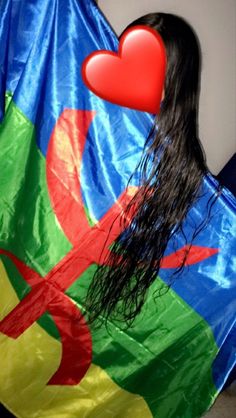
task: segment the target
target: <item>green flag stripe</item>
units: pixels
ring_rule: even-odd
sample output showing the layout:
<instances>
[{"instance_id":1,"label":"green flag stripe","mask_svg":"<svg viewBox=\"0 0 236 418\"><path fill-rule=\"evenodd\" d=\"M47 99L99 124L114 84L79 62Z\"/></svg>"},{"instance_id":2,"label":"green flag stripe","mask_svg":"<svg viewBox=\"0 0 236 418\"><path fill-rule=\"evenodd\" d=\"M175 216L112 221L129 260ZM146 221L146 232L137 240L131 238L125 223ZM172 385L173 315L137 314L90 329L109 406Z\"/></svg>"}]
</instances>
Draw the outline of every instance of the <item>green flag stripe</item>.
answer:
<instances>
[{"instance_id":1,"label":"green flag stripe","mask_svg":"<svg viewBox=\"0 0 236 418\"><path fill-rule=\"evenodd\" d=\"M155 417L169 417L174 406L170 404L170 397L166 394L167 387L176 411L176 417L200 417L216 396L217 390L212 379L211 364L218 350L211 330L207 323L171 289L155 302L153 296L156 290L165 285L159 277L150 289L148 299L142 312L136 320L133 327L128 330L122 330L119 324L109 323L109 334L105 327L98 329L92 329L93 347L93 362L106 370L112 379L123 388L131 392L136 393L144 397ZM96 267L92 266L67 290L67 294L81 306L85 297L87 288Z\"/></svg>"},{"instance_id":2,"label":"green flag stripe","mask_svg":"<svg viewBox=\"0 0 236 418\"><path fill-rule=\"evenodd\" d=\"M0 247L9 250L43 276L70 250L71 246L57 221L49 200L46 181L45 159L36 145L34 126L20 111L11 99L3 121L0 127L1 143L1 149L0 172L5 174L1 182L1 200L0 204L1 222L1 228Z\"/></svg>"},{"instance_id":3,"label":"green flag stripe","mask_svg":"<svg viewBox=\"0 0 236 418\"><path fill-rule=\"evenodd\" d=\"M45 170L45 159L38 148L35 141L35 130L32 124L14 104L11 93L6 93L5 118L0 126L1 148L0 172L4 173L4 177L1 182L1 193L0 208L1 224L0 247L10 251L37 271L43 275L47 272L70 250L71 246L60 227L52 210L47 189ZM9 278L20 300L30 291L30 287L21 276L11 260L5 256L1 256ZM37 322L53 337L59 339L59 333L49 313L45 313ZM41 263L35 263L36 258Z\"/></svg>"}]
</instances>

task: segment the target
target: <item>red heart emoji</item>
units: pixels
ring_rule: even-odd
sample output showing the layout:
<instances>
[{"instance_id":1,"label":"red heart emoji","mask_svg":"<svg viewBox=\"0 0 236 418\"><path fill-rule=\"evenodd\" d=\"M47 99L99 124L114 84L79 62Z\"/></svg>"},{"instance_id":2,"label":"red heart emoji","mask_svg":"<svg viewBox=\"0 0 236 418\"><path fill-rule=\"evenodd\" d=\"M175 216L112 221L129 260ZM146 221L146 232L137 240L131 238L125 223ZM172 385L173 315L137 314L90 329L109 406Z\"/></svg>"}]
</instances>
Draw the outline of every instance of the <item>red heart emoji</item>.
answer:
<instances>
[{"instance_id":1,"label":"red heart emoji","mask_svg":"<svg viewBox=\"0 0 236 418\"><path fill-rule=\"evenodd\" d=\"M121 38L118 49L118 53L103 50L92 53L86 57L82 65L82 74L83 80L87 87L97 95L102 98L119 105L156 114L159 112L164 83L166 64L166 56L164 44L159 34L153 29L143 25L138 25L125 31Z\"/></svg>"}]
</instances>

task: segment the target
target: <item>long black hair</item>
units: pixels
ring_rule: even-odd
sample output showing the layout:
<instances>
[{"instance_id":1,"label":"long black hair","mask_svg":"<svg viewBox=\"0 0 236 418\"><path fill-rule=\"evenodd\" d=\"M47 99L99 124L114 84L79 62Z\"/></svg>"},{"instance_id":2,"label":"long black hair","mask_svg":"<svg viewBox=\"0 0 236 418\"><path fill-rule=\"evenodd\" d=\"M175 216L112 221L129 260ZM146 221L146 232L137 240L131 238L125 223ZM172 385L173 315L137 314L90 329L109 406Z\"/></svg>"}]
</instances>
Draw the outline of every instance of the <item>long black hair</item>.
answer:
<instances>
[{"instance_id":1,"label":"long black hair","mask_svg":"<svg viewBox=\"0 0 236 418\"><path fill-rule=\"evenodd\" d=\"M109 267L99 266L96 271L87 293L86 305L90 321L93 322L101 316L106 319L113 317L124 320L126 324L130 325L143 306L148 289L157 276L167 244L172 235L183 230L183 223L189 210L200 194L203 177L208 171L204 152L198 137L198 104L199 100L201 59L199 43L193 30L186 21L175 15L163 13L150 13L135 20L124 30L137 25L146 25L158 31L162 38L166 49L167 63L164 91L164 99L162 103L160 112L156 117L152 128L146 142L145 150L137 168L140 178L140 186L139 190L125 210L124 215L128 215L136 207L134 216L130 226L115 240L109 260ZM194 232L192 241L200 231L207 222L203 222ZM186 260L188 250L181 264L174 274L181 272ZM221 190L219 188L216 199Z\"/></svg>"}]
</instances>

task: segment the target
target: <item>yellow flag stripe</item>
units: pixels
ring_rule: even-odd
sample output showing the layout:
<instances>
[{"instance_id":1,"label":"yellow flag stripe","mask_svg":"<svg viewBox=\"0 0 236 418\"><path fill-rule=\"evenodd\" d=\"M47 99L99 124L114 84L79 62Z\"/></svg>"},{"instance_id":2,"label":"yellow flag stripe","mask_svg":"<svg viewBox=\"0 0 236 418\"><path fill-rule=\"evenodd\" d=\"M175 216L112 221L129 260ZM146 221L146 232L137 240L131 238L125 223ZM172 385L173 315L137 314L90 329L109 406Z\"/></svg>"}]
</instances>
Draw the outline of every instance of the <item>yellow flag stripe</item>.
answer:
<instances>
[{"instance_id":1,"label":"yellow flag stripe","mask_svg":"<svg viewBox=\"0 0 236 418\"><path fill-rule=\"evenodd\" d=\"M46 386L47 382L57 369L61 358L61 344L51 336L35 322L31 327L15 340L0 333L0 343L1 347L0 354L0 401L19 418L111 418L115 417L130 418L151 418L152 415L145 401L141 396L127 392L119 387L107 374L102 368L92 364L87 373L78 386ZM2 262L0 260L0 286L1 290L0 307L0 315L1 319L19 303L16 293L11 285Z\"/></svg>"}]
</instances>

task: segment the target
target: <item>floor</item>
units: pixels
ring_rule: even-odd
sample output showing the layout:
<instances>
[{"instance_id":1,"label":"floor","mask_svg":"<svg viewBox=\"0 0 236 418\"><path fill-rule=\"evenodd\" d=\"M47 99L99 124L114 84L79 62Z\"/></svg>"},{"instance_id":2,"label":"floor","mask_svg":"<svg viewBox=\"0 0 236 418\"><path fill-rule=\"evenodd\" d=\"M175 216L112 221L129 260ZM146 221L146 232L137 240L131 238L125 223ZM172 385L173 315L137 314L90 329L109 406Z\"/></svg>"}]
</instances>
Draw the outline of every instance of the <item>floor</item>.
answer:
<instances>
[{"instance_id":1,"label":"floor","mask_svg":"<svg viewBox=\"0 0 236 418\"><path fill-rule=\"evenodd\" d=\"M204 418L236 418L236 381L235 384L221 394L217 399L215 403L211 409L208 413L204 415Z\"/></svg>"}]
</instances>

